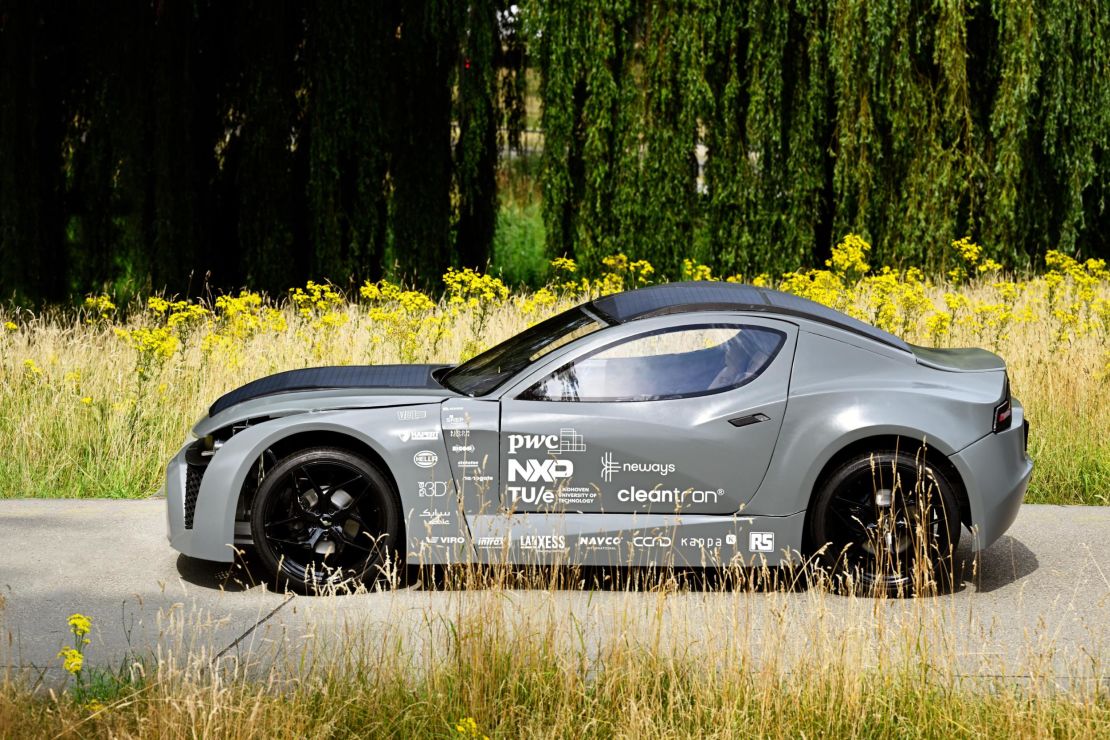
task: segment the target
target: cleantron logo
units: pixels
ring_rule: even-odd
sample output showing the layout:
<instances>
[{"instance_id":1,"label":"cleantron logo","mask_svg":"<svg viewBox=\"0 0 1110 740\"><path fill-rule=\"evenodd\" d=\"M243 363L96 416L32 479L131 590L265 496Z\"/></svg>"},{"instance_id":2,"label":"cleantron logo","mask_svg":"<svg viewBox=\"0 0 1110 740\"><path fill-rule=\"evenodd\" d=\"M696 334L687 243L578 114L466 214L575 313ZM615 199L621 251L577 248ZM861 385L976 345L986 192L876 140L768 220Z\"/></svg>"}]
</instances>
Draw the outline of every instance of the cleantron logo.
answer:
<instances>
[{"instance_id":1,"label":"cleantron logo","mask_svg":"<svg viewBox=\"0 0 1110 740\"><path fill-rule=\"evenodd\" d=\"M415 453L413 460L416 465L423 468L430 468L435 466L438 461L438 455L434 452L430 450L423 450Z\"/></svg>"},{"instance_id":2,"label":"cleantron logo","mask_svg":"<svg viewBox=\"0 0 1110 740\"><path fill-rule=\"evenodd\" d=\"M529 459L522 462L511 458L508 462L508 477L510 481L523 480L529 482L536 482L542 480L549 483L554 483L556 479L569 478L573 475L574 468L571 460L559 459L547 459L543 460Z\"/></svg>"},{"instance_id":3,"label":"cleantron logo","mask_svg":"<svg viewBox=\"0 0 1110 740\"><path fill-rule=\"evenodd\" d=\"M644 489L633 486L619 490L617 495L618 501L632 503L652 503L673 504L696 503L717 503L724 490L719 488L715 491L695 489L660 488Z\"/></svg>"},{"instance_id":4,"label":"cleantron logo","mask_svg":"<svg viewBox=\"0 0 1110 740\"><path fill-rule=\"evenodd\" d=\"M586 448L583 436L572 428L562 428L557 435L553 434L547 435L513 434L508 435L508 454L515 454L518 449L535 450L545 450L555 454L574 452L584 452Z\"/></svg>"},{"instance_id":5,"label":"cleantron logo","mask_svg":"<svg viewBox=\"0 0 1110 740\"><path fill-rule=\"evenodd\" d=\"M602 458L602 477L605 482L612 482L613 475L618 472L631 472L654 473L664 477L676 471L676 466L672 463L661 463L619 462L614 460L612 452L607 452Z\"/></svg>"}]
</instances>

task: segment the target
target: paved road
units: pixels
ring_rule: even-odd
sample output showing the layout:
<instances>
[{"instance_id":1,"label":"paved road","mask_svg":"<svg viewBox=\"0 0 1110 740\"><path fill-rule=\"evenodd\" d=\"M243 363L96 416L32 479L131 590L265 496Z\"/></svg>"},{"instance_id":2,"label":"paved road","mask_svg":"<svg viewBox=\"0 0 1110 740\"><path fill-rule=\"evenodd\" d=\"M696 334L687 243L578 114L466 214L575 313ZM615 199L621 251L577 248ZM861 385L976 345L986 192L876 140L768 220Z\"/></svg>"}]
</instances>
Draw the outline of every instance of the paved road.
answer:
<instances>
[{"instance_id":1,"label":"paved road","mask_svg":"<svg viewBox=\"0 0 1110 740\"><path fill-rule=\"evenodd\" d=\"M499 612L506 630L549 630L595 654L611 639L677 646L710 654L725 640L743 641L755 662L774 659L779 667L823 649L840 654L855 651L866 663L886 660L917 633L928 634L935 656L961 675L1018 675L1049 672L1065 680L1110 681L1110 507L1025 506L1010 533L984 553L956 592L942 597L897 601L847 598L805 588L786 593L712 587L699 590L540 588L491 591L412 587L393 592L321 598L291 597L239 582L245 573L179 556L165 543L163 501L1 500L0 513L0 664L38 667L50 681L61 677L56 653L68 640L66 617L77 610L94 619L89 661L116 667L132 655L178 660L187 655L238 661L319 654L340 635L358 639L371 649L390 634L431 655L444 648L449 622L475 613L487 622Z\"/></svg>"}]
</instances>

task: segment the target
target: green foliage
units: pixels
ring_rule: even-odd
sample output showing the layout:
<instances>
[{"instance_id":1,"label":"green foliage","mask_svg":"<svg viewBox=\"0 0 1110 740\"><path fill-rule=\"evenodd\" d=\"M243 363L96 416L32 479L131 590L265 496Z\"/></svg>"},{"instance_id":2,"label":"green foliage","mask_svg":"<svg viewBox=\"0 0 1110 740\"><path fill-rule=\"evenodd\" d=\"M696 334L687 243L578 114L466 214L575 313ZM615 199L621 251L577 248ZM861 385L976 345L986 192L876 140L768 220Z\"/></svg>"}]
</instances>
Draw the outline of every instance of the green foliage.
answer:
<instances>
[{"instance_id":1,"label":"green foliage","mask_svg":"<svg viewBox=\"0 0 1110 740\"><path fill-rule=\"evenodd\" d=\"M541 210L537 203L524 206L512 204L504 206L498 212L496 228L493 239L491 273L500 275L504 282L510 286L536 288L543 286L548 278L548 263L545 247L545 233Z\"/></svg>"},{"instance_id":2,"label":"green foliage","mask_svg":"<svg viewBox=\"0 0 1110 740\"><path fill-rule=\"evenodd\" d=\"M869 237L879 261L944 268L944 245L967 234L985 244L990 257L1020 268L1055 247L1083 257L1108 254L1110 170L1110 5L1059 0L978 3L950 0L924 6L904 0L756 0L745 4L704 1L650 3L616 0L583 6L563 0L543 0L529 6L542 80L546 144L543 180L550 255L571 254L588 268L612 251L648 259L672 276L692 250L722 273L788 270L823 261L838 234L855 231Z\"/></svg>"}]
</instances>

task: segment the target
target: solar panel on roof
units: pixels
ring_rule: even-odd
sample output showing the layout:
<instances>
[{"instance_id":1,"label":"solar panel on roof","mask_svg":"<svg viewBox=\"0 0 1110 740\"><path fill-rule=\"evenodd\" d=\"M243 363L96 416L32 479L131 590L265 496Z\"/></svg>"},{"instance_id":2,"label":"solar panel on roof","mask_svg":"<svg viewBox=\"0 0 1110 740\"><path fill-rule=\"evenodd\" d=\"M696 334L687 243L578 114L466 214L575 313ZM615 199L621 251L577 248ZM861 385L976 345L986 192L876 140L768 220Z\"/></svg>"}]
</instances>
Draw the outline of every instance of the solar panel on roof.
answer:
<instances>
[{"instance_id":1,"label":"solar panel on roof","mask_svg":"<svg viewBox=\"0 0 1110 740\"><path fill-rule=\"evenodd\" d=\"M910 347L898 337L819 303L787 293L743 284L716 282L684 282L663 284L602 297L592 302L594 309L619 323L649 316L682 311L722 309L771 312L804 317L840 328L907 351Z\"/></svg>"}]
</instances>

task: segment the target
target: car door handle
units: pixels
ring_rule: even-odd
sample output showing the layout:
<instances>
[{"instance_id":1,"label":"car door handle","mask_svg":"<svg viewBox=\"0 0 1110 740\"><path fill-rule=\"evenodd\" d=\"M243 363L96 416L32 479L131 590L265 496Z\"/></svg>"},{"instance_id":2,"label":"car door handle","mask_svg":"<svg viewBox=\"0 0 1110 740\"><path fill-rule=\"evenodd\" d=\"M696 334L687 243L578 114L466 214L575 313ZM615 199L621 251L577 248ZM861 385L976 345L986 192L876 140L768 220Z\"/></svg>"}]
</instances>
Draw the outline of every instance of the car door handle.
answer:
<instances>
[{"instance_id":1,"label":"car door handle","mask_svg":"<svg viewBox=\"0 0 1110 740\"><path fill-rule=\"evenodd\" d=\"M729 423L736 427L743 427L769 420L768 416L762 413L757 413L749 415L730 419Z\"/></svg>"}]
</instances>

